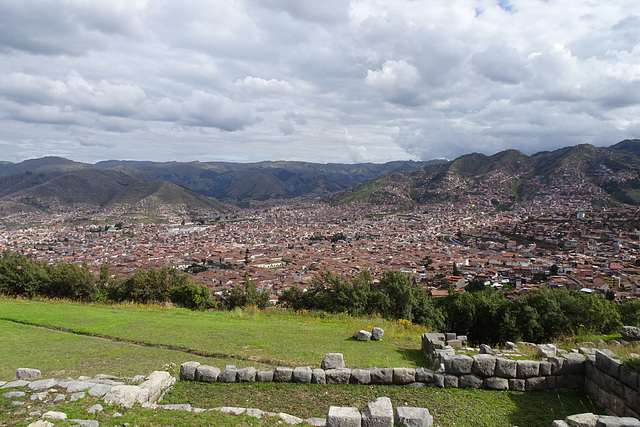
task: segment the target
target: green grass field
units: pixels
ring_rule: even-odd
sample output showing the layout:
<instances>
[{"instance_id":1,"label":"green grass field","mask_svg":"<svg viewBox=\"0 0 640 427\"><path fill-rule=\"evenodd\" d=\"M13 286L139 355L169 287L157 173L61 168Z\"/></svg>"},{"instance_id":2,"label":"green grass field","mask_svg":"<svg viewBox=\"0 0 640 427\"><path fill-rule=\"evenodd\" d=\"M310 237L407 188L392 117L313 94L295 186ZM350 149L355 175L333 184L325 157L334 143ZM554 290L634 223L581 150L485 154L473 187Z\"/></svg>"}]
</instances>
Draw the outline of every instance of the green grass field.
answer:
<instances>
[{"instance_id":1,"label":"green grass field","mask_svg":"<svg viewBox=\"0 0 640 427\"><path fill-rule=\"evenodd\" d=\"M190 360L223 368L228 364L268 369L276 366L319 366L324 353L341 351L349 368L373 366L387 367L402 366L409 367L426 366L420 351L420 327L376 319L355 319L345 315L296 315L278 310L222 312L196 312L166 307L128 305L111 306L49 301L22 301L0 298L0 380L10 381L17 367L39 368L45 377L67 378L101 373L129 377L161 369L169 363L175 364L169 371L176 377L180 363ZM330 405L362 407L377 397L388 396L394 404L427 407L434 414L435 424L442 426L550 426L552 421L574 413L598 411L584 394L526 393L387 386L264 384L205 384L179 381L162 403L188 403L197 407L209 408L224 406L256 407L266 411L285 412L302 417L324 417ZM93 417L103 426L128 424L142 426L184 425L277 425L277 421L225 416L219 413L191 414L134 409L106 408L105 412L123 411L123 418L112 419L104 414ZM0 425L29 425L26 409L18 410L0 395ZM386 334L381 342L357 342L351 338L354 331L382 326ZM87 419L86 410L93 398L67 403L59 408ZM38 404L32 403L29 410L38 409Z\"/></svg>"}]
</instances>

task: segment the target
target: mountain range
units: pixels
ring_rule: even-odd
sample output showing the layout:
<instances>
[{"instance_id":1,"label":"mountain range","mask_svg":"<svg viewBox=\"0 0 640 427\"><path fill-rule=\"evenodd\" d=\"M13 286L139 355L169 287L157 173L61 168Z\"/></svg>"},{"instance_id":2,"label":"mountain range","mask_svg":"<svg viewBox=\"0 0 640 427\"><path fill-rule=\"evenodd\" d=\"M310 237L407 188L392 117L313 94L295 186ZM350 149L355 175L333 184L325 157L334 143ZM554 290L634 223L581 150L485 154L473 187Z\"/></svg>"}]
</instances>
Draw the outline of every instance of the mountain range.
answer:
<instances>
[{"instance_id":1,"label":"mountain range","mask_svg":"<svg viewBox=\"0 0 640 427\"><path fill-rule=\"evenodd\" d=\"M475 196L490 197L496 206L508 207L517 202L539 200L554 195L570 200L580 199L594 204L621 203L640 205L640 139L622 141L610 147L597 147L585 144L537 153L529 156L515 150L506 150L490 156L476 153L464 155L450 162L427 165L417 171L384 175L364 184L333 195L331 199L335 204L356 200L366 202L409 206L432 202L457 201L464 197Z\"/></svg>"},{"instance_id":2,"label":"mountain range","mask_svg":"<svg viewBox=\"0 0 640 427\"><path fill-rule=\"evenodd\" d=\"M553 194L569 198L579 198L592 203L615 203L640 204L640 139L622 141L610 147L597 147L586 144L528 155L515 150L508 150L489 156L476 153L468 154L451 161L438 160L428 162L398 161L381 164L324 164L300 162L274 161L254 163L194 162L106 161L94 164L82 163L59 157L47 157L24 161L20 163L0 162L0 200L4 205L12 203L21 208L52 209L56 206L92 206L98 208L149 201L160 204L185 205L189 210L202 209L225 211L230 205L245 206L251 200L288 199L298 197L323 198L334 203L357 201L408 207L430 202L458 201L471 196L489 197L496 208L506 209L518 202L543 198Z\"/></svg>"}]
</instances>

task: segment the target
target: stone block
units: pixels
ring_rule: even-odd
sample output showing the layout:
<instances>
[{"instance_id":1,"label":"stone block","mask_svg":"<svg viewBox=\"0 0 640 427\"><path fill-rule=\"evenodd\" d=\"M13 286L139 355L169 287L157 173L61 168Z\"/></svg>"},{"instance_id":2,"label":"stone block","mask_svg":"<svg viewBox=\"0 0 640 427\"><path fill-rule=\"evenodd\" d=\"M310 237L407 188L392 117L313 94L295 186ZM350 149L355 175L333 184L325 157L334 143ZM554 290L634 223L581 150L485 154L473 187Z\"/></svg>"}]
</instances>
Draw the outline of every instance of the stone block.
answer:
<instances>
[{"instance_id":1,"label":"stone block","mask_svg":"<svg viewBox=\"0 0 640 427\"><path fill-rule=\"evenodd\" d=\"M504 358L497 358L495 368L495 376L503 378L515 378L517 373L517 361Z\"/></svg>"},{"instance_id":2,"label":"stone block","mask_svg":"<svg viewBox=\"0 0 640 427\"><path fill-rule=\"evenodd\" d=\"M555 345L551 344L539 344L536 346L536 350L537 356L545 358L552 357L557 355L557 349Z\"/></svg>"},{"instance_id":3,"label":"stone block","mask_svg":"<svg viewBox=\"0 0 640 427\"><path fill-rule=\"evenodd\" d=\"M457 339L455 339L447 342L448 345L454 348L461 348L463 345L462 341Z\"/></svg>"},{"instance_id":4,"label":"stone block","mask_svg":"<svg viewBox=\"0 0 640 427\"><path fill-rule=\"evenodd\" d=\"M41 379L41 373L38 369L24 368L18 368L12 381L21 380L32 381Z\"/></svg>"},{"instance_id":5,"label":"stone block","mask_svg":"<svg viewBox=\"0 0 640 427\"><path fill-rule=\"evenodd\" d=\"M464 355L457 355L450 359L451 363L449 368L447 370L447 365L445 361L445 369L446 373L454 375L463 375L471 373L474 360L472 357Z\"/></svg>"},{"instance_id":6,"label":"stone block","mask_svg":"<svg viewBox=\"0 0 640 427\"><path fill-rule=\"evenodd\" d=\"M231 365L227 365L224 370L218 377L218 382L223 383L235 383L237 380L237 369L235 366Z\"/></svg>"},{"instance_id":7,"label":"stone block","mask_svg":"<svg viewBox=\"0 0 640 427\"><path fill-rule=\"evenodd\" d=\"M351 371L350 382L352 384L363 385L367 385L371 384L371 371L364 369L354 369Z\"/></svg>"},{"instance_id":8,"label":"stone block","mask_svg":"<svg viewBox=\"0 0 640 427\"><path fill-rule=\"evenodd\" d=\"M621 417L605 416L601 416L597 421L595 425L597 427L640 427L640 420L630 417Z\"/></svg>"},{"instance_id":9,"label":"stone block","mask_svg":"<svg viewBox=\"0 0 640 427\"><path fill-rule=\"evenodd\" d=\"M541 361L539 365L539 375L542 376L550 376L551 374L552 369L552 365L550 362L546 361Z\"/></svg>"},{"instance_id":10,"label":"stone block","mask_svg":"<svg viewBox=\"0 0 640 427\"><path fill-rule=\"evenodd\" d=\"M613 377L617 379L620 379L620 369L622 365L622 361L617 359L611 359L609 365L609 369L608 374Z\"/></svg>"},{"instance_id":11,"label":"stone block","mask_svg":"<svg viewBox=\"0 0 640 427\"><path fill-rule=\"evenodd\" d=\"M396 407L394 421L397 426L406 427L429 427L433 426L433 418L430 414L427 408L406 407L402 406L400 407Z\"/></svg>"},{"instance_id":12,"label":"stone block","mask_svg":"<svg viewBox=\"0 0 640 427\"><path fill-rule=\"evenodd\" d=\"M525 391L526 383L524 379L509 379L509 390L514 391L519 391L523 392Z\"/></svg>"},{"instance_id":13,"label":"stone block","mask_svg":"<svg viewBox=\"0 0 640 427\"><path fill-rule=\"evenodd\" d=\"M539 376L539 372L540 362L531 360L517 360L517 369L516 378L521 379L525 379Z\"/></svg>"},{"instance_id":14,"label":"stone block","mask_svg":"<svg viewBox=\"0 0 640 427\"><path fill-rule=\"evenodd\" d=\"M415 369L407 368L393 368L393 384L398 385L403 385L410 384L415 382Z\"/></svg>"},{"instance_id":15,"label":"stone block","mask_svg":"<svg viewBox=\"0 0 640 427\"><path fill-rule=\"evenodd\" d=\"M351 369L343 368L341 369L333 369L325 370L326 384L348 384L350 379L351 373Z\"/></svg>"},{"instance_id":16,"label":"stone block","mask_svg":"<svg viewBox=\"0 0 640 427\"><path fill-rule=\"evenodd\" d=\"M388 397L380 397L369 403L362 409L361 416L361 427L393 427L394 423L394 414L391 401Z\"/></svg>"},{"instance_id":17,"label":"stone block","mask_svg":"<svg viewBox=\"0 0 640 427\"><path fill-rule=\"evenodd\" d=\"M546 385L547 390L555 390L557 386L556 384L557 376L554 376L553 375L545 377Z\"/></svg>"},{"instance_id":18,"label":"stone block","mask_svg":"<svg viewBox=\"0 0 640 427\"><path fill-rule=\"evenodd\" d=\"M571 353L569 354L565 354L561 356L563 359L562 374L577 374L584 375L585 367L585 356L575 353Z\"/></svg>"},{"instance_id":19,"label":"stone block","mask_svg":"<svg viewBox=\"0 0 640 427\"><path fill-rule=\"evenodd\" d=\"M444 374L444 387L451 388L458 388L459 386L459 377L454 375L446 374Z\"/></svg>"},{"instance_id":20,"label":"stone block","mask_svg":"<svg viewBox=\"0 0 640 427\"><path fill-rule=\"evenodd\" d=\"M371 378L371 384L378 385L389 385L393 384L393 368L370 368Z\"/></svg>"},{"instance_id":21,"label":"stone block","mask_svg":"<svg viewBox=\"0 0 640 427\"><path fill-rule=\"evenodd\" d=\"M96 384L88 390L88 394L95 397L101 397L105 395L109 392L112 386L107 384Z\"/></svg>"},{"instance_id":22,"label":"stone block","mask_svg":"<svg viewBox=\"0 0 640 427\"><path fill-rule=\"evenodd\" d=\"M620 378L619 376L620 381L628 387L632 388L637 389L639 379L638 378L638 373L624 365L620 366Z\"/></svg>"},{"instance_id":23,"label":"stone block","mask_svg":"<svg viewBox=\"0 0 640 427\"><path fill-rule=\"evenodd\" d=\"M567 422L574 427L595 427L598 418L592 413L583 413L581 414L577 414L571 415L566 417Z\"/></svg>"},{"instance_id":24,"label":"stone block","mask_svg":"<svg viewBox=\"0 0 640 427\"><path fill-rule=\"evenodd\" d=\"M494 376L497 357L487 354L480 354L473 356L473 363L472 370L473 374L477 375L484 378L490 377Z\"/></svg>"},{"instance_id":25,"label":"stone block","mask_svg":"<svg viewBox=\"0 0 640 427\"><path fill-rule=\"evenodd\" d=\"M584 387L584 376L577 374L563 374L565 375L560 375L556 377L556 387L559 389L571 389L576 390L580 389Z\"/></svg>"},{"instance_id":26,"label":"stone block","mask_svg":"<svg viewBox=\"0 0 640 427\"><path fill-rule=\"evenodd\" d=\"M330 406L327 413L326 422L326 427L361 427L361 415L357 408L353 407L344 407Z\"/></svg>"},{"instance_id":27,"label":"stone block","mask_svg":"<svg viewBox=\"0 0 640 427\"><path fill-rule=\"evenodd\" d=\"M444 380L444 375L439 373L434 373L434 379L433 386L439 388L444 388L445 385Z\"/></svg>"},{"instance_id":28,"label":"stone block","mask_svg":"<svg viewBox=\"0 0 640 427\"><path fill-rule=\"evenodd\" d=\"M455 338L463 343L463 345L467 345L468 339L466 335L459 335Z\"/></svg>"},{"instance_id":29,"label":"stone block","mask_svg":"<svg viewBox=\"0 0 640 427\"><path fill-rule=\"evenodd\" d=\"M46 390L48 389L56 386L59 380L51 378L53 379L51 379L38 380L30 382L27 386L28 389L33 391L37 391Z\"/></svg>"},{"instance_id":30,"label":"stone block","mask_svg":"<svg viewBox=\"0 0 640 427\"><path fill-rule=\"evenodd\" d=\"M358 341L368 341L371 339L372 335L369 331L364 330L360 330L353 335L354 339Z\"/></svg>"},{"instance_id":31,"label":"stone block","mask_svg":"<svg viewBox=\"0 0 640 427\"><path fill-rule=\"evenodd\" d=\"M532 377L534 378L529 378L525 380L525 391L530 391L543 390L547 389L546 381L546 377Z\"/></svg>"},{"instance_id":32,"label":"stone block","mask_svg":"<svg viewBox=\"0 0 640 427\"><path fill-rule=\"evenodd\" d=\"M155 403L160 399L166 390L174 385L177 380L166 371L153 371L139 387L141 390L148 389L148 402Z\"/></svg>"},{"instance_id":33,"label":"stone block","mask_svg":"<svg viewBox=\"0 0 640 427\"><path fill-rule=\"evenodd\" d=\"M484 387L491 390L509 390L509 383L508 379L499 377L484 378Z\"/></svg>"},{"instance_id":34,"label":"stone block","mask_svg":"<svg viewBox=\"0 0 640 427\"><path fill-rule=\"evenodd\" d=\"M262 383L268 382L272 382L274 377L274 372L272 371L258 371L256 375L256 381Z\"/></svg>"},{"instance_id":35,"label":"stone block","mask_svg":"<svg viewBox=\"0 0 640 427\"><path fill-rule=\"evenodd\" d=\"M314 384L326 384L326 380L325 371L322 369L318 368L314 368L313 370L312 368L312 377L311 382Z\"/></svg>"},{"instance_id":36,"label":"stone block","mask_svg":"<svg viewBox=\"0 0 640 427\"><path fill-rule=\"evenodd\" d=\"M457 334L455 333L451 333L447 332L449 333L445 333L445 338L447 342L451 340L455 340L457 336Z\"/></svg>"},{"instance_id":37,"label":"stone block","mask_svg":"<svg viewBox=\"0 0 640 427\"><path fill-rule=\"evenodd\" d=\"M640 328L633 326L623 326L620 331L623 340L630 341L639 341L640 339Z\"/></svg>"},{"instance_id":38,"label":"stone block","mask_svg":"<svg viewBox=\"0 0 640 427\"><path fill-rule=\"evenodd\" d=\"M292 377L293 383L310 383L312 378L313 373L310 367L297 367L293 369Z\"/></svg>"},{"instance_id":39,"label":"stone block","mask_svg":"<svg viewBox=\"0 0 640 427\"><path fill-rule=\"evenodd\" d=\"M432 370L425 368L417 368L415 372L415 379L417 382L421 382L427 384L429 384L433 382L433 376L434 374Z\"/></svg>"},{"instance_id":40,"label":"stone block","mask_svg":"<svg viewBox=\"0 0 640 427\"><path fill-rule=\"evenodd\" d=\"M486 344L481 344L479 347L479 354L494 355L494 353L490 346Z\"/></svg>"},{"instance_id":41,"label":"stone block","mask_svg":"<svg viewBox=\"0 0 640 427\"><path fill-rule=\"evenodd\" d=\"M200 365L196 367L194 379L201 382L217 382L221 371L219 368L206 365ZM181 376L182 374L182 367L181 369Z\"/></svg>"},{"instance_id":42,"label":"stone block","mask_svg":"<svg viewBox=\"0 0 640 427\"><path fill-rule=\"evenodd\" d=\"M199 362L189 361L190 362L185 362L181 364L180 368L179 379L183 381L195 381L196 371L200 364Z\"/></svg>"},{"instance_id":43,"label":"stone block","mask_svg":"<svg viewBox=\"0 0 640 427\"><path fill-rule=\"evenodd\" d=\"M549 357L547 362L551 363L551 374L554 375L560 374L562 369L564 360L562 357L557 356L555 357Z\"/></svg>"},{"instance_id":44,"label":"stone block","mask_svg":"<svg viewBox=\"0 0 640 427\"><path fill-rule=\"evenodd\" d=\"M483 379L473 374L463 375L459 378L459 387L463 388L480 389L483 385Z\"/></svg>"},{"instance_id":45,"label":"stone block","mask_svg":"<svg viewBox=\"0 0 640 427\"><path fill-rule=\"evenodd\" d=\"M552 424L552 427L571 427L566 421L562 420L554 420Z\"/></svg>"},{"instance_id":46,"label":"stone block","mask_svg":"<svg viewBox=\"0 0 640 427\"><path fill-rule=\"evenodd\" d=\"M324 356L320 367L324 370L345 368L345 365L342 353L329 353Z\"/></svg>"},{"instance_id":47,"label":"stone block","mask_svg":"<svg viewBox=\"0 0 640 427\"><path fill-rule=\"evenodd\" d=\"M255 368L251 367L245 367L247 368L239 369L237 372L237 382L241 383L254 382L256 381L256 375L257 371Z\"/></svg>"},{"instance_id":48,"label":"stone block","mask_svg":"<svg viewBox=\"0 0 640 427\"><path fill-rule=\"evenodd\" d=\"M373 327L371 333L371 339L377 341L381 340L384 334L384 330L383 329L378 327Z\"/></svg>"},{"instance_id":49,"label":"stone block","mask_svg":"<svg viewBox=\"0 0 640 427\"><path fill-rule=\"evenodd\" d=\"M138 386L130 385L119 385L111 388L111 390L104 396L103 401L110 405L120 406L131 409L135 403L144 403L148 402L148 389L142 389Z\"/></svg>"},{"instance_id":50,"label":"stone block","mask_svg":"<svg viewBox=\"0 0 640 427\"><path fill-rule=\"evenodd\" d=\"M274 382L291 382L292 380L293 374L293 370L292 368L284 367L276 367L274 371Z\"/></svg>"}]
</instances>

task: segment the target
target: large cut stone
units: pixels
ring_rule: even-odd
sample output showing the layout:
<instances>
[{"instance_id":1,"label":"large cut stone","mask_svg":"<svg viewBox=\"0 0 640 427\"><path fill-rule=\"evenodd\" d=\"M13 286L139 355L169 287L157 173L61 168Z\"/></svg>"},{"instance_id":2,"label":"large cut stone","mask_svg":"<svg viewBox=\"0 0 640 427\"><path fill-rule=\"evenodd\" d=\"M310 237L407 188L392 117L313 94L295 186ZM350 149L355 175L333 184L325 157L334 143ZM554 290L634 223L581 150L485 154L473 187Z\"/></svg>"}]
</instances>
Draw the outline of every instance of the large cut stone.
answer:
<instances>
[{"instance_id":1,"label":"large cut stone","mask_svg":"<svg viewBox=\"0 0 640 427\"><path fill-rule=\"evenodd\" d=\"M310 383L312 379L313 373L311 367L297 367L293 369L292 377L293 383Z\"/></svg>"},{"instance_id":2,"label":"large cut stone","mask_svg":"<svg viewBox=\"0 0 640 427\"><path fill-rule=\"evenodd\" d=\"M369 403L362 409L362 427L393 427L394 421L394 415L391 400L387 397L380 397Z\"/></svg>"},{"instance_id":3,"label":"large cut stone","mask_svg":"<svg viewBox=\"0 0 640 427\"><path fill-rule=\"evenodd\" d=\"M370 368L371 376L371 384L378 385L389 385L393 384L393 368Z\"/></svg>"},{"instance_id":4,"label":"large cut stone","mask_svg":"<svg viewBox=\"0 0 640 427\"><path fill-rule=\"evenodd\" d=\"M106 404L120 406L131 409L136 402L143 403L148 402L148 389L142 389L138 386L130 385L119 385L111 388L111 390L104 396L103 400Z\"/></svg>"},{"instance_id":5,"label":"large cut stone","mask_svg":"<svg viewBox=\"0 0 640 427\"><path fill-rule=\"evenodd\" d=\"M292 368L284 367L276 367L274 373L274 382L291 382L292 380L293 374L293 370Z\"/></svg>"},{"instance_id":6,"label":"large cut stone","mask_svg":"<svg viewBox=\"0 0 640 427\"><path fill-rule=\"evenodd\" d=\"M569 425L573 427L595 427L598 418L592 413L581 413L583 414L578 414L567 416L566 419Z\"/></svg>"},{"instance_id":7,"label":"large cut stone","mask_svg":"<svg viewBox=\"0 0 640 427\"><path fill-rule=\"evenodd\" d=\"M341 369L333 369L325 370L326 384L348 384L350 379L351 373L351 369L343 368Z\"/></svg>"},{"instance_id":8,"label":"large cut stone","mask_svg":"<svg viewBox=\"0 0 640 427\"><path fill-rule=\"evenodd\" d=\"M326 384L326 378L325 371L322 369L318 368L314 368L312 371L312 377L311 382L314 384Z\"/></svg>"},{"instance_id":9,"label":"large cut stone","mask_svg":"<svg viewBox=\"0 0 640 427\"><path fill-rule=\"evenodd\" d=\"M255 383L257 370L255 368L251 367L248 367L238 370L237 375L237 382L241 383L254 382Z\"/></svg>"},{"instance_id":10,"label":"large cut stone","mask_svg":"<svg viewBox=\"0 0 640 427\"><path fill-rule=\"evenodd\" d=\"M274 371L258 371L256 375L256 381L262 383L268 382L272 382L274 377Z\"/></svg>"},{"instance_id":11,"label":"large cut stone","mask_svg":"<svg viewBox=\"0 0 640 427\"><path fill-rule=\"evenodd\" d=\"M361 415L356 407L344 407L330 406L327 413L326 423L326 427L361 427Z\"/></svg>"},{"instance_id":12,"label":"large cut stone","mask_svg":"<svg viewBox=\"0 0 640 427\"><path fill-rule=\"evenodd\" d=\"M371 333L371 339L377 341L381 340L384 334L384 330L383 329L378 327L373 327Z\"/></svg>"},{"instance_id":13,"label":"large cut stone","mask_svg":"<svg viewBox=\"0 0 640 427\"><path fill-rule=\"evenodd\" d=\"M482 387L483 383L483 379L475 375L472 374L468 375L464 375L460 377L459 382L459 388L467 388L478 389Z\"/></svg>"},{"instance_id":14,"label":"large cut stone","mask_svg":"<svg viewBox=\"0 0 640 427\"><path fill-rule=\"evenodd\" d=\"M367 385L371 384L371 371L364 369L353 369L351 373L350 382L352 384L363 385Z\"/></svg>"},{"instance_id":15,"label":"large cut stone","mask_svg":"<svg viewBox=\"0 0 640 427\"><path fill-rule=\"evenodd\" d=\"M194 381L196 374L196 369L200 366L200 362L190 361L189 362L185 362L180 366L180 370L179 379L185 381Z\"/></svg>"},{"instance_id":16,"label":"large cut stone","mask_svg":"<svg viewBox=\"0 0 640 427\"><path fill-rule=\"evenodd\" d=\"M504 378L496 377L491 377L489 378L485 378L484 383L485 388L492 390L509 390L509 383L508 379Z\"/></svg>"},{"instance_id":17,"label":"large cut stone","mask_svg":"<svg viewBox=\"0 0 640 427\"><path fill-rule=\"evenodd\" d=\"M28 380L26 381L39 380L41 377L41 373L38 369L24 368L17 368L16 372L13 380Z\"/></svg>"},{"instance_id":18,"label":"large cut stone","mask_svg":"<svg viewBox=\"0 0 640 427\"><path fill-rule=\"evenodd\" d=\"M206 365L197 366L195 373L195 377L194 377L196 381L205 382L217 382L221 371L219 368Z\"/></svg>"},{"instance_id":19,"label":"large cut stone","mask_svg":"<svg viewBox=\"0 0 640 427\"><path fill-rule=\"evenodd\" d=\"M496 357L492 355L486 354L481 354L473 356L473 362L472 371L474 374L485 378L494 376L496 363Z\"/></svg>"},{"instance_id":20,"label":"large cut stone","mask_svg":"<svg viewBox=\"0 0 640 427\"><path fill-rule=\"evenodd\" d=\"M640 328L632 326L623 326L620 331L621 334L623 339L629 341L636 341L640 340Z\"/></svg>"},{"instance_id":21,"label":"large cut stone","mask_svg":"<svg viewBox=\"0 0 640 427\"><path fill-rule=\"evenodd\" d=\"M398 385L403 385L410 384L415 382L415 369L409 368L393 368L393 384Z\"/></svg>"},{"instance_id":22,"label":"large cut stone","mask_svg":"<svg viewBox=\"0 0 640 427\"><path fill-rule=\"evenodd\" d=\"M540 365L539 361L527 360L517 360L517 371L516 378L523 379L535 377L539 375L539 365Z\"/></svg>"},{"instance_id":23,"label":"large cut stone","mask_svg":"<svg viewBox=\"0 0 640 427\"><path fill-rule=\"evenodd\" d=\"M141 390L148 389L148 401L155 404L162 396L166 390L174 385L177 380L166 371L153 371L139 387Z\"/></svg>"},{"instance_id":24,"label":"large cut stone","mask_svg":"<svg viewBox=\"0 0 640 427\"><path fill-rule=\"evenodd\" d=\"M237 371L238 373L236 366L232 365L227 365L224 370L218 377L218 382L223 383L235 383L237 380Z\"/></svg>"},{"instance_id":25,"label":"large cut stone","mask_svg":"<svg viewBox=\"0 0 640 427\"><path fill-rule=\"evenodd\" d=\"M403 427L431 427L433 424L433 418L426 408L407 407L401 406L403 407L396 407L395 412L395 425Z\"/></svg>"},{"instance_id":26,"label":"large cut stone","mask_svg":"<svg viewBox=\"0 0 640 427\"><path fill-rule=\"evenodd\" d=\"M464 355L457 355L449 359L445 359L445 369L446 373L454 375L461 375L470 374L471 372L474 361L472 357ZM446 365L448 360L450 360L450 367Z\"/></svg>"},{"instance_id":27,"label":"large cut stone","mask_svg":"<svg viewBox=\"0 0 640 427\"><path fill-rule=\"evenodd\" d=\"M432 383L433 381L433 376L434 374L432 370L425 368L417 368L415 372L415 381L420 382L427 384Z\"/></svg>"},{"instance_id":28,"label":"large cut stone","mask_svg":"<svg viewBox=\"0 0 640 427\"><path fill-rule=\"evenodd\" d=\"M562 355L563 363L561 373L564 374L584 374L585 366L585 358L582 354L571 353Z\"/></svg>"},{"instance_id":29,"label":"large cut stone","mask_svg":"<svg viewBox=\"0 0 640 427\"><path fill-rule=\"evenodd\" d=\"M58 380L56 379L43 379L45 380L41 380L33 381L26 386L31 390L34 391L48 390L47 389L57 386Z\"/></svg>"},{"instance_id":30,"label":"large cut stone","mask_svg":"<svg viewBox=\"0 0 640 427\"><path fill-rule=\"evenodd\" d=\"M495 376L503 378L515 378L517 371L517 361L504 358L497 358L495 368Z\"/></svg>"},{"instance_id":31,"label":"large cut stone","mask_svg":"<svg viewBox=\"0 0 640 427\"><path fill-rule=\"evenodd\" d=\"M345 368L345 365L342 353L329 353L324 356L320 367L324 370Z\"/></svg>"},{"instance_id":32,"label":"large cut stone","mask_svg":"<svg viewBox=\"0 0 640 427\"><path fill-rule=\"evenodd\" d=\"M354 334L354 338L358 341L368 341L371 339L372 335L371 333L365 330L360 330Z\"/></svg>"},{"instance_id":33,"label":"large cut stone","mask_svg":"<svg viewBox=\"0 0 640 427\"><path fill-rule=\"evenodd\" d=\"M537 356L542 357L546 358L556 356L557 352L557 347L552 344L541 344L537 345Z\"/></svg>"},{"instance_id":34,"label":"large cut stone","mask_svg":"<svg viewBox=\"0 0 640 427\"><path fill-rule=\"evenodd\" d=\"M605 416L601 416L598 420L595 427L640 427L640 420L630 417L621 417Z\"/></svg>"}]
</instances>

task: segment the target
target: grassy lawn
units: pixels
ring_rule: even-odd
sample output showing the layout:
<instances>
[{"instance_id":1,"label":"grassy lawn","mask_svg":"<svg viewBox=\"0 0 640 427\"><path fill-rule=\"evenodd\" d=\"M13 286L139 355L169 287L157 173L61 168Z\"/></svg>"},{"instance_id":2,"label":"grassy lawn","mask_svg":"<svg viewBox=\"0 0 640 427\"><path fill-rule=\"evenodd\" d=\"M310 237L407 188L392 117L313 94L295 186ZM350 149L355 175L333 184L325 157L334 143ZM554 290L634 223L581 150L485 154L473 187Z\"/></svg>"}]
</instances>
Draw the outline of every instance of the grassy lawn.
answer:
<instances>
[{"instance_id":1,"label":"grassy lawn","mask_svg":"<svg viewBox=\"0 0 640 427\"><path fill-rule=\"evenodd\" d=\"M373 366L388 367L400 366L411 367L424 366L425 361L420 351L420 335L424 330L417 327L397 325L381 319L354 319L348 316L328 316L324 318L308 315L296 316L277 310L259 312L254 310L229 312L193 312L189 310L154 306L112 306L46 301L19 301L0 298L0 318L5 329L11 328L6 321L60 328L80 334L94 335L126 341L187 350L199 355L234 360L238 366L254 366L258 368L264 364L287 366L319 366L325 353L342 352L348 368ZM353 332L363 328L370 329L374 326L380 326L386 330L382 341L359 342L352 339ZM12 328L13 345L28 351L34 341L22 338L24 333ZM198 359L194 355L168 352L164 363ZM58 340L75 339L94 342L95 338L70 337L60 333L38 331L43 335L51 336ZM0 379L12 375L15 367L2 364L0 368ZM0 359L5 360L4 356L11 357L12 352L4 345L0 350ZM211 365L224 367L225 361ZM49 345L38 345L46 352ZM136 346L133 351L144 351ZM108 345L102 341L95 345ZM28 327L24 326L20 331L25 331ZM45 368L37 364L44 373ZM135 361L131 367L135 370Z\"/></svg>"},{"instance_id":2,"label":"grassy lawn","mask_svg":"<svg viewBox=\"0 0 640 427\"><path fill-rule=\"evenodd\" d=\"M18 367L40 368L44 376L62 378L102 373L128 377L161 369L170 362L176 364L168 370L176 377L180 363L190 360L223 368L227 364L273 370L274 364L285 366L318 366L325 352L343 352L347 367L392 366L418 367L426 364L419 351L421 328L387 322L380 319L354 319L348 316L295 315L280 311L192 312L187 310L153 306L120 305L115 307L51 301L21 301L0 298L0 380L10 381ZM550 426L553 420L583 412L600 412L584 394L528 393L388 386L316 385L272 383L262 384L208 384L179 381L162 403L190 403L193 407L211 408L222 406L255 407L266 411L284 412L301 417L325 417L329 405L362 407L377 397L388 396L395 405L428 407L438 426ZM258 420L244 416L231 417L215 412L200 414L146 410L138 407L131 410L105 406L105 413L89 416L85 408L100 402L89 396L79 401L54 404L30 401L23 407L15 407L0 394L0 425L25 426L34 421L27 415L34 410L59 410L67 412L71 418L96 419L103 426L130 424L139 426L260 425L279 425L275 419ZM357 342L350 338L354 331L380 326L386 330L381 342ZM35 326L59 328L77 333L65 333ZM111 418L110 414L117 411L123 413L123 418Z\"/></svg>"}]
</instances>

